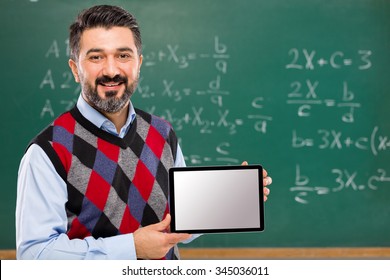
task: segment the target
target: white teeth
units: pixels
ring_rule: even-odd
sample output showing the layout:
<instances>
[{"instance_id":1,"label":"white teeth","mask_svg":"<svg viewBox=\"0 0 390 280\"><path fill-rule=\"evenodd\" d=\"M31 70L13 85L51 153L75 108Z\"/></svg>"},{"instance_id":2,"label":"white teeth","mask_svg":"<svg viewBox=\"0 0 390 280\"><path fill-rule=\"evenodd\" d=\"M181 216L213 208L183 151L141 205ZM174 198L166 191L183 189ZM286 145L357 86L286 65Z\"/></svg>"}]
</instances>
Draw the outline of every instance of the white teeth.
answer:
<instances>
[{"instance_id":1,"label":"white teeth","mask_svg":"<svg viewBox=\"0 0 390 280\"><path fill-rule=\"evenodd\" d=\"M105 86L110 87L117 86L121 83L118 83L114 84L102 84Z\"/></svg>"}]
</instances>

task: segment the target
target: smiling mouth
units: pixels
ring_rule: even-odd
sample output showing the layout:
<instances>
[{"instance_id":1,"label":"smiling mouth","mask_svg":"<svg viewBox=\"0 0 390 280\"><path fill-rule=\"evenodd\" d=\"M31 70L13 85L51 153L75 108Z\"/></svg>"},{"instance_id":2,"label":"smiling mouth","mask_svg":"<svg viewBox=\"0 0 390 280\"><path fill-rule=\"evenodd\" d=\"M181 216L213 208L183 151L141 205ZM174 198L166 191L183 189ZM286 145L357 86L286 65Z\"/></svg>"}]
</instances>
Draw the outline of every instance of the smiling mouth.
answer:
<instances>
[{"instance_id":1,"label":"smiling mouth","mask_svg":"<svg viewBox=\"0 0 390 280\"><path fill-rule=\"evenodd\" d=\"M120 86L120 85L128 83L127 82L127 77L121 76L122 75L117 75L114 77L110 77L106 76L98 77L95 82L96 82L96 85L100 85L107 88L111 88L113 89Z\"/></svg>"},{"instance_id":2,"label":"smiling mouth","mask_svg":"<svg viewBox=\"0 0 390 280\"><path fill-rule=\"evenodd\" d=\"M116 83L98 83L101 85L105 87L116 87L122 84L123 84L123 82L120 82Z\"/></svg>"}]
</instances>

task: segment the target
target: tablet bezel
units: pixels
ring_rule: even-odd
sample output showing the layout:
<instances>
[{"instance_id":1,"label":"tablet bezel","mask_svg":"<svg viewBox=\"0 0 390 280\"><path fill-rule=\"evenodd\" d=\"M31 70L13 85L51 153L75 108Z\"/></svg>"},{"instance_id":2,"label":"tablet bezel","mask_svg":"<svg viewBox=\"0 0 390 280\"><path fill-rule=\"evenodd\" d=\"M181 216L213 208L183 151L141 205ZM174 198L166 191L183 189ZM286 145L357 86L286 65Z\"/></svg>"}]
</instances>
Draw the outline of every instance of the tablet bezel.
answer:
<instances>
[{"instance_id":1,"label":"tablet bezel","mask_svg":"<svg viewBox=\"0 0 390 280\"><path fill-rule=\"evenodd\" d=\"M243 232L260 232L264 230L264 202L263 198L264 194L263 189L263 169L261 165L240 165L235 166L229 165L231 166L217 166L175 167L169 169L169 204L170 208L171 220L170 228L171 232L182 233L220 233ZM259 212L260 223L259 227L243 228L216 228L194 229L176 229L176 218L175 197L174 174L178 172L189 171L197 172L198 171L215 171L224 170L222 171L231 170L258 170L259 192Z\"/></svg>"}]
</instances>

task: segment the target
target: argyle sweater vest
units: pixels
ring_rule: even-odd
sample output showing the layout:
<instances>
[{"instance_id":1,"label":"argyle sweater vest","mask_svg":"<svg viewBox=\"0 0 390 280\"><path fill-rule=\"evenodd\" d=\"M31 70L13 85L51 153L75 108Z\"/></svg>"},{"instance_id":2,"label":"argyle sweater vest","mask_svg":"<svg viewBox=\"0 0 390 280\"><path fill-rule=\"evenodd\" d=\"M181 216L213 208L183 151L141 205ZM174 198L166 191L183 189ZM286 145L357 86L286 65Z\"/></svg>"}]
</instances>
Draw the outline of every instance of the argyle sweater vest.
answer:
<instances>
[{"instance_id":1,"label":"argyle sweater vest","mask_svg":"<svg viewBox=\"0 0 390 280\"><path fill-rule=\"evenodd\" d=\"M177 147L177 138L169 123L164 120L140 110L136 109L136 117L131 127L124 138L117 137L96 127L80 113L75 107L69 111L61 115L32 141L42 147L52 162L57 172L67 184L68 200L65 206L68 218L67 236L71 239L77 238L82 239L90 235L96 238L113 236L121 234L132 233L141 227L160 222L169 211L168 204L168 171L174 164ZM179 259L177 245L166 254L165 259Z\"/></svg>"}]
</instances>

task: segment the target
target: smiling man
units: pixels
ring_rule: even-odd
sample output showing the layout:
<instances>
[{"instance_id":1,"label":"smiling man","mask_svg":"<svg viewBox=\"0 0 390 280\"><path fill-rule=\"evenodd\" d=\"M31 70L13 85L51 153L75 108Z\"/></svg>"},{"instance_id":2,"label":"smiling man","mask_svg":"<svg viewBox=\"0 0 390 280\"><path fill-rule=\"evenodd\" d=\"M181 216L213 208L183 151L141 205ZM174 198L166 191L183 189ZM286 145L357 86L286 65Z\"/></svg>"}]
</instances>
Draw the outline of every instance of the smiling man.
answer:
<instances>
[{"instance_id":1,"label":"smiling man","mask_svg":"<svg viewBox=\"0 0 390 280\"><path fill-rule=\"evenodd\" d=\"M81 82L83 90L82 94L84 99L97 110L104 113L111 121L124 120L128 113L123 109L127 108L131 96L134 92L137 86L142 60L142 56L136 46L134 40L132 31L126 27L113 27L109 28L101 27L91 29L85 30L80 38L79 49L75 46L77 54L72 54L72 58L69 63L75 78L76 82ZM119 123L117 128L120 128L125 122Z\"/></svg>"},{"instance_id":2,"label":"smiling man","mask_svg":"<svg viewBox=\"0 0 390 280\"><path fill-rule=\"evenodd\" d=\"M131 14L119 7L103 5L95 6L80 13L76 20L70 27L70 45L71 53L69 64L76 82L81 84L81 94L74 108L58 117L31 142L19 167L16 218L17 259L179 259L177 243L192 240L192 235L169 233L170 218L168 203L168 170L175 166L185 166L184 158L173 129L165 120L134 108L130 99L137 87L142 60L142 50L141 37L137 22ZM265 172L264 185L271 183ZM270 192L265 188L266 196Z\"/></svg>"}]
</instances>

